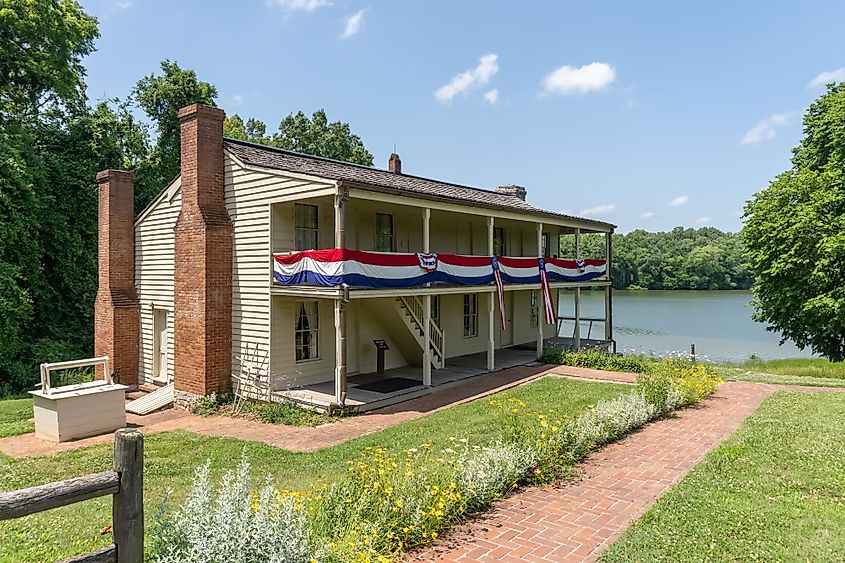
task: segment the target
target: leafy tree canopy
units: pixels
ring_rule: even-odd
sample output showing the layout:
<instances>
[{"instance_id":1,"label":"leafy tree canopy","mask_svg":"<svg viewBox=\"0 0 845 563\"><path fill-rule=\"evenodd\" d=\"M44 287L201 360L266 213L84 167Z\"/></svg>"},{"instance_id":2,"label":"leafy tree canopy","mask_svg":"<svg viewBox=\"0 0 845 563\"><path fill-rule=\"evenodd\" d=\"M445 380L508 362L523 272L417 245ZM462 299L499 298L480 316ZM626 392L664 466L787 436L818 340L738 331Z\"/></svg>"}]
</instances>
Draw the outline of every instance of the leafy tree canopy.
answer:
<instances>
[{"instance_id":1,"label":"leafy tree canopy","mask_svg":"<svg viewBox=\"0 0 845 563\"><path fill-rule=\"evenodd\" d=\"M778 176L767 188L756 194L745 206L746 223L742 233L755 277L755 319L768 324L770 329L793 341L801 348L809 347L815 352L835 361L845 360L845 83L828 86L827 92L810 106L804 117L804 137L794 152L792 168Z\"/></svg>"},{"instance_id":2,"label":"leafy tree canopy","mask_svg":"<svg viewBox=\"0 0 845 563\"><path fill-rule=\"evenodd\" d=\"M271 136L266 136L266 125L258 119L250 118L245 124L239 115L235 114L226 119L224 126L224 134L229 137L322 157L369 166L373 165L373 156L365 147L360 137L352 132L348 123L337 121L330 123L324 110L320 109L313 113L311 119L301 111L287 116L281 122L277 133Z\"/></svg>"},{"instance_id":3,"label":"leafy tree canopy","mask_svg":"<svg viewBox=\"0 0 845 563\"><path fill-rule=\"evenodd\" d=\"M6 118L32 119L42 107L63 105L78 110L84 106L84 68L81 63L82 58L94 50L94 41L99 35L96 19L89 15L73 0L0 0L0 115Z\"/></svg>"},{"instance_id":4,"label":"leafy tree canopy","mask_svg":"<svg viewBox=\"0 0 845 563\"><path fill-rule=\"evenodd\" d=\"M129 103L136 104L145 112L156 128L157 138L148 155L136 165L136 209L140 210L164 187L178 175L180 168L180 144L178 112L180 108L195 103L214 105L217 91L213 85L199 80L195 71L181 68L177 63L166 60L160 63L162 74L158 75L152 74L138 81L134 88Z\"/></svg>"}]
</instances>

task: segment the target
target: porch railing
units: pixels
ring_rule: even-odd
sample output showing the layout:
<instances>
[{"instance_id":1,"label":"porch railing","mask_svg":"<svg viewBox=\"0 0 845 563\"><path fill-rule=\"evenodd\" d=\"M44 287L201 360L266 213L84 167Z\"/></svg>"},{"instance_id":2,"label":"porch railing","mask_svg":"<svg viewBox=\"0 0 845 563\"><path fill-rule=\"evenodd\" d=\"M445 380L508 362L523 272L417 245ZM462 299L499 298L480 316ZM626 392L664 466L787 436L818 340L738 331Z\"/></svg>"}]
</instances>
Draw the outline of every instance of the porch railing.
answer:
<instances>
[{"instance_id":1,"label":"porch railing","mask_svg":"<svg viewBox=\"0 0 845 563\"><path fill-rule=\"evenodd\" d=\"M424 327L424 322L425 314L423 301L415 296L404 296L399 298L403 305L408 311L416 325L420 327ZM444 331L435 323L433 319L430 319L429 328L429 334L430 344L441 360L445 360L445 351L444 349L445 341Z\"/></svg>"}]
</instances>

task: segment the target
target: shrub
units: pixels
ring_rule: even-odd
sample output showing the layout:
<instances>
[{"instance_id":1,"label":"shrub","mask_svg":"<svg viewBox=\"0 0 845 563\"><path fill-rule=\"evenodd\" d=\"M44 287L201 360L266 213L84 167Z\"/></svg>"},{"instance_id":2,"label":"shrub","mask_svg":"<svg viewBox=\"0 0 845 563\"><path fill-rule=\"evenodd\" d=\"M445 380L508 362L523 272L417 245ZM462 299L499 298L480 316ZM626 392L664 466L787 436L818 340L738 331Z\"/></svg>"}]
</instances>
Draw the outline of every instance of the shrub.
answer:
<instances>
[{"instance_id":1,"label":"shrub","mask_svg":"<svg viewBox=\"0 0 845 563\"><path fill-rule=\"evenodd\" d=\"M646 356L636 355L626 355L622 356L595 349L576 351L571 351L555 348L546 348L538 360L547 364L556 364L595 369L641 373L646 373L652 370L655 364L660 361Z\"/></svg>"},{"instance_id":2,"label":"shrub","mask_svg":"<svg viewBox=\"0 0 845 563\"><path fill-rule=\"evenodd\" d=\"M661 412L640 393L632 393L611 399L599 401L596 405L578 417L574 425L575 447L577 452L586 452L602 446L623 436L632 430L638 428L657 416Z\"/></svg>"},{"instance_id":3,"label":"shrub","mask_svg":"<svg viewBox=\"0 0 845 563\"><path fill-rule=\"evenodd\" d=\"M367 448L356 461L349 462L349 478L307 495L305 502L312 532L323 538L325 559L330 560L379 560L383 556L396 554L409 547L433 540L442 531L471 512L485 508L491 501L503 497L524 481L536 465L537 457L535 453L517 444L496 444L487 448L469 446L466 439L452 438L447 448L436 448L430 442L401 452L392 452L385 448Z\"/></svg>"},{"instance_id":4,"label":"shrub","mask_svg":"<svg viewBox=\"0 0 845 563\"><path fill-rule=\"evenodd\" d=\"M500 442L483 449L467 459L462 465L459 472L460 488L467 491L469 508L476 510L483 509L493 501L503 497L526 479L539 463L539 455L530 448L513 443L505 444Z\"/></svg>"},{"instance_id":5,"label":"shrub","mask_svg":"<svg viewBox=\"0 0 845 563\"><path fill-rule=\"evenodd\" d=\"M670 359L660 363L656 370L648 374L640 374L637 379L638 386L644 398L658 409L661 414L665 414L682 406L692 404L713 393L723 381L710 366L685 360L678 360Z\"/></svg>"},{"instance_id":6,"label":"shrub","mask_svg":"<svg viewBox=\"0 0 845 563\"><path fill-rule=\"evenodd\" d=\"M314 559L309 544L304 511L292 499L283 497L268 482L257 491L253 491L249 473L249 464L244 453L236 471L226 471L215 492L211 484L209 462L198 468L188 497L176 512L169 513L165 502L152 533L152 561L159 563L193 562L208 563L308 562Z\"/></svg>"}]
</instances>

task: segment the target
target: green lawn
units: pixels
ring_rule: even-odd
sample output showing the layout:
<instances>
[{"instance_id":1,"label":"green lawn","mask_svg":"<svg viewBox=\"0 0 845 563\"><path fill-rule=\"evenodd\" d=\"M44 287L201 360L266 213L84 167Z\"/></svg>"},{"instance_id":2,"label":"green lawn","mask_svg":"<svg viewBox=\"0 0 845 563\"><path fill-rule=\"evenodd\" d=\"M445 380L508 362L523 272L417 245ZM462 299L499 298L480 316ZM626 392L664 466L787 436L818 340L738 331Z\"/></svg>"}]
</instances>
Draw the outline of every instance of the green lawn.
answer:
<instances>
[{"instance_id":1,"label":"green lawn","mask_svg":"<svg viewBox=\"0 0 845 563\"><path fill-rule=\"evenodd\" d=\"M34 424L31 420L33 416L33 401L29 399L0 400L0 438L28 433L34 431Z\"/></svg>"},{"instance_id":2,"label":"green lawn","mask_svg":"<svg viewBox=\"0 0 845 563\"><path fill-rule=\"evenodd\" d=\"M785 359L768 361L750 360L742 364L721 366L719 370L726 379L730 379L763 383L811 386L845 387L845 362L834 363L824 359Z\"/></svg>"},{"instance_id":3,"label":"green lawn","mask_svg":"<svg viewBox=\"0 0 845 563\"><path fill-rule=\"evenodd\" d=\"M478 444L494 441L503 434L498 412L488 405L486 398L461 405L314 453L294 453L261 444L231 439L206 437L186 432L170 432L148 436L145 441L145 501L148 526L153 519L167 488L173 488L176 499L188 489L196 466L210 458L216 470L236 466L243 449L247 451L256 476L273 475L280 486L292 489L302 488L319 477L330 481L345 472L346 463L366 446L384 446L397 449L417 446L428 439L445 444L450 436L465 437ZM99 531L110 524L110 499L100 498L17 520L0 523L0 561L51 561L72 556L111 543L110 534L100 535ZM101 445L47 456L20 459L0 458L0 490L11 490L86 473L105 470L111 466L111 446ZM536 409L552 409L561 415L576 415L599 400L631 392L630 386L584 382L549 377L505 392L500 395L518 397Z\"/></svg>"},{"instance_id":4,"label":"green lawn","mask_svg":"<svg viewBox=\"0 0 845 563\"><path fill-rule=\"evenodd\" d=\"M845 393L778 392L769 397L724 444L712 452L679 483L665 495L603 555L602 561L845 561L845 433Z\"/></svg>"}]
</instances>

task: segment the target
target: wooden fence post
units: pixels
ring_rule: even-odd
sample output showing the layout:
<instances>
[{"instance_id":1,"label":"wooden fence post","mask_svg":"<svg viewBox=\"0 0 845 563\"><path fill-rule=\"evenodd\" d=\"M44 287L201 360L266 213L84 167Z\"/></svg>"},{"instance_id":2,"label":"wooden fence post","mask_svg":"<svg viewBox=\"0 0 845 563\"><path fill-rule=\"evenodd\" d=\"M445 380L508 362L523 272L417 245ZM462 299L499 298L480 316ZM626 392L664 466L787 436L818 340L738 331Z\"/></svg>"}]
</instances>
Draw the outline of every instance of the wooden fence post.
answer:
<instances>
[{"instance_id":1,"label":"wooden fence post","mask_svg":"<svg viewBox=\"0 0 845 563\"><path fill-rule=\"evenodd\" d=\"M115 545L117 549L117 563L143 563L144 555L143 468L143 433L132 429L120 429L115 434L114 459L114 469L120 476L120 487L118 493L113 495L112 532Z\"/></svg>"}]
</instances>

